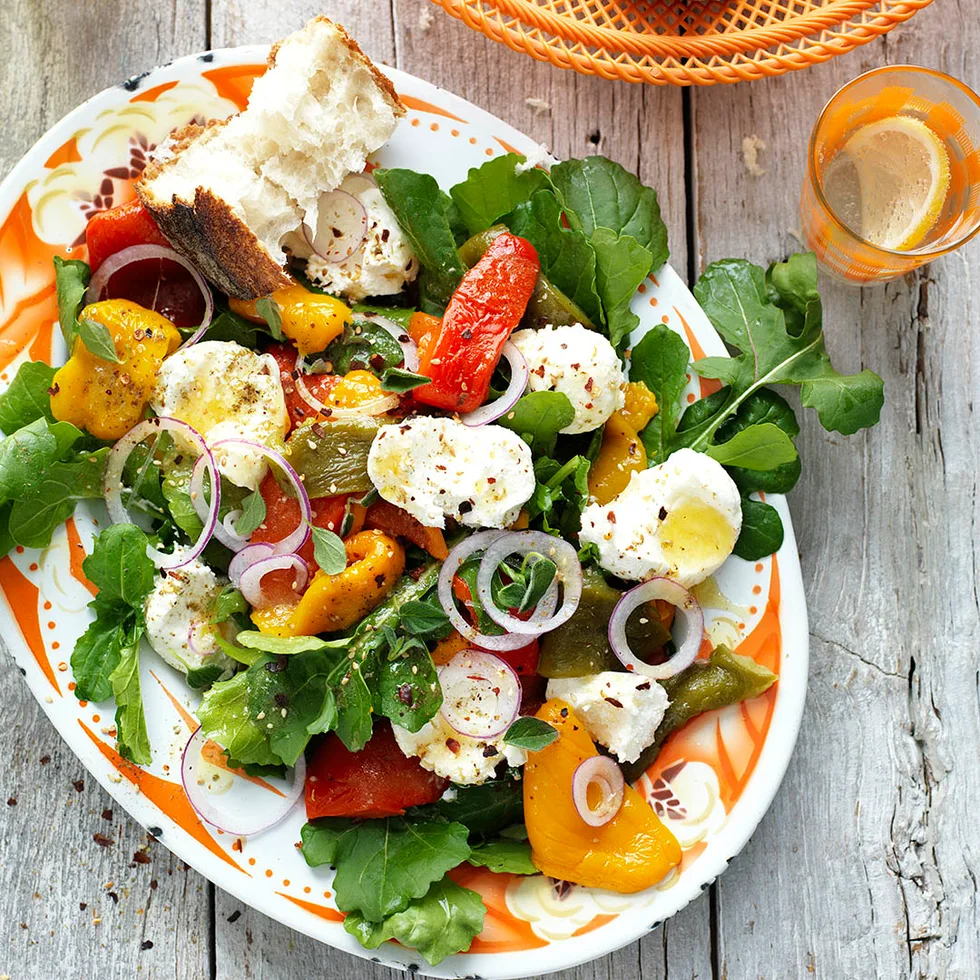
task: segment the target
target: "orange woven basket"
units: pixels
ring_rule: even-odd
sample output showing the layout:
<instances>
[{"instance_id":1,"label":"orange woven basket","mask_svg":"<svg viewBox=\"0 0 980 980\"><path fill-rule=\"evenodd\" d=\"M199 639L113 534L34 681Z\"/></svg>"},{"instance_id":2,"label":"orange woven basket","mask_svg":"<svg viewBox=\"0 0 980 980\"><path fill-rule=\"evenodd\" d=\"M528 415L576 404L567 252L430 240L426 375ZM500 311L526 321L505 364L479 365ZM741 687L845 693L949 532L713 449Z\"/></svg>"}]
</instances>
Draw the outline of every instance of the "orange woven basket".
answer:
<instances>
[{"instance_id":1,"label":"orange woven basket","mask_svg":"<svg viewBox=\"0 0 980 980\"><path fill-rule=\"evenodd\" d=\"M932 0L685 0L653 2L649 0L432 0L448 12L484 35L541 61L606 78L663 85L706 85L751 80L801 69L822 62L868 42L910 18Z\"/></svg>"}]
</instances>

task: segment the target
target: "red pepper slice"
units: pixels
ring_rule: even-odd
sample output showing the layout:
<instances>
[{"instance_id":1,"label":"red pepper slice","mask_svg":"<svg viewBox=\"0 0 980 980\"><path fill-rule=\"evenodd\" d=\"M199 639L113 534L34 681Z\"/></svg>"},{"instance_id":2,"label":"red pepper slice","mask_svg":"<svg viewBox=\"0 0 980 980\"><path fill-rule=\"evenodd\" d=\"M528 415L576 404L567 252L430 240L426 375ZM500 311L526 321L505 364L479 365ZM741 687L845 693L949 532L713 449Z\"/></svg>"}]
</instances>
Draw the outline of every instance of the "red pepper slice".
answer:
<instances>
[{"instance_id":1,"label":"red pepper slice","mask_svg":"<svg viewBox=\"0 0 980 980\"><path fill-rule=\"evenodd\" d=\"M438 334L431 342L419 347L420 373L431 378L431 383L414 390L415 399L424 404L465 414L479 407L484 401L503 346L522 317L538 277L540 264L535 248L527 241L506 231L495 238L483 256L464 276L446 308Z\"/></svg>"},{"instance_id":2,"label":"red pepper slice","mask_svg":"<svg viewBox=\"0 0 980 980\"><path fill-rule=\"evenodd\" d=\"M86 243L88 247L89 264L93 273L111 255L131 246L149 244L171 247L152 217L137 198L116 207L93 214L86 227Z\"/></svg>"}]
</instances>

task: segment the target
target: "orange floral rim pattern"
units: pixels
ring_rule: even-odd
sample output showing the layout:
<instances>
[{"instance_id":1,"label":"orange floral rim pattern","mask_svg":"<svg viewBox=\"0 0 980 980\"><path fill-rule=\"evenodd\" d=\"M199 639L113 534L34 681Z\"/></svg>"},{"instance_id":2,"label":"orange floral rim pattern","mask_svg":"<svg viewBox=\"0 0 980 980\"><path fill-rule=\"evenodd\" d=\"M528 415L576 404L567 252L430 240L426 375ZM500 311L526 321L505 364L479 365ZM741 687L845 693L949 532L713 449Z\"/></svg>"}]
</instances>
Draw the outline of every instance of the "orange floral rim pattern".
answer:
<instances>
[{"instance_id":1,"label":"orange floral rim pattern","mask_svg":"<svg viewBox=\"0 0 980 980\"><path fill-rule=\"evenodd\" d=\"M116 798L148 826L159 828L167 845L223 887L284 922L352 952L361 952L336 925L343 917L331 903L331 891L295 854L298 823L268 842L236 839L202 822L189 803L179 780L179 750L197 724L193 714L194 695L175 672L157 660L141 669L152 743L172 741L168 756L143 769L120 758L114 747L115 730L100 715L112 709L75 700L67 658L86 621L85 607L95 590L80 567L99 522L82 507L45 550L33 553L20 548L0 561L0 588L16 630L6 631L12 648L20 644L27 681L74 750ZM60 359L52 256L84 257L84 223L92 213L129 199L149 150L175 126L193 117L225 115L243 107L262 62L257 60L214 67L205 62L191 76L141 89L99 113L60 142L18 187L5 185L11 205L0 217L0 381L9 381L21 361ZM610 935L598 943L609 950L624 942L616 920L645 906L660 918L673 913L698 890L678 887L739 809L764 753L783 685L778 684L755 701L702 716L671 737L638 786L659 815L674 829L684 850L683 864L646 897L554 888L549 879L503 875L467 866L454 873L460 883L481 893L488 910L485 927L467 957L494 954L495 961L590 935L588 951L573 962L598 954L591 937ZM470 165L530 141L479 110L420 81L393 72L409 89L402 97L410 112L400 131L409 142L440 141L467 154ZM739 572L745 606L718 600L727 614L714 616L712 641L728 643L782 676L784 658L781 568L775 556ZM633 303L640 316L666 323L687 339L694 360L724 351L694 300L669 265L643 284ZM214 745L207 761L259 794L281 792L273 785L229 769ZM716 383L689 377L688 400L706 396ZM787 534L788 560L796 562L791 531ZM527 974L517 965L498 976Z\"/></svg>"},{"instance_id":2,"label":"orange floral rim pattern","mask_svg":"<svg viewBox=\"0 0 980 980\"><path fill-rule=\"evenodd\" d=\"M933 0L432 0L447 12L491 39L541 61L585 74L637 83L689 85L728 84L776 75L821 63L887 33Z\"/></svg>"}]
</instances>

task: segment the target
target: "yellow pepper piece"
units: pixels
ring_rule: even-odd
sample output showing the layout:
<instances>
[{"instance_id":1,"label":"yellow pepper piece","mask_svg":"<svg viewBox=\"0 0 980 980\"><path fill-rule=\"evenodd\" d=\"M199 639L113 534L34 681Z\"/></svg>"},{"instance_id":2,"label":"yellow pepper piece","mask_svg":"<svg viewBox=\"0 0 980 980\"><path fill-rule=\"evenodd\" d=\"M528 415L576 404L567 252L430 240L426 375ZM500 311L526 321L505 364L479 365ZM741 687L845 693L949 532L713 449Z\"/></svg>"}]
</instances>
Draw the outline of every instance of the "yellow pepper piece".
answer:
<instances>
[{"instance_id":1,"label":"yellow pepper piece","mask_svg":"<svg viewBox=\"0 0 980 980\"><path fill-rule=\"evenodd\" d=\"M142 419L161 365L165 357L180 347L181 337L175 326L160 314L124 299L111 299L88 305L81 311L80 319L90 319L106 327L111 335L119 362L115 363L100 358L88 350L80 338L76 339L70 358L55 374L52 386L51 411L56 419L72 423L100 439L117 440Z\"/></svg>"},{"instance_id":2,"label":"yellow pepper piece","mask_svg":"<svg viewBox=\"0 0 980 980\"><path fill-rule=\"evenodd\" d=\"M382 382L375 374L365 370L353 370L346 374L322 401L326 406L347 409L356 409L384 398L392 398L392 393L384 391L381 386Z\"/></svg>"},{"instance_id":3,"label":"yellow pepper piece","mask_svg":"<svg viewBox=\"0 0 980 980\"><path fill-rule=\"evenodd\" d=\"M351 311L344 303L333 297L310 291L298 283L275 291L270 296L279 309L283 333L294 342L301 355L306 355L322 351L342 332L346 323L350 321ZM228 303L233 311L254 322L261 323L265 320L256 310L257 300L244 301L233 298Z\"/></svg>"},{"instance_id":4,"label":"yellow pepper piece","mask_svg":"<svg viewBox=\"0 0 980 980\"><path fill-rule=\"evenodd\" d=\"M599 453L588 474L589 493L600 504L607 504L626 488L634 471L641 471L647 468L647 457L645 449L635 430L626 419L622 411L618 411L609 418L604 429Z\"/></svg>"},{"instance_id":5,"label":"yellow pepper piece","mask_svg":"<svg viewBox=\"0 0 980 980\"><path fill-rule=\"evenodd\" d=\"M624 418L636 432L641 432L649 422L658 412L658 406L655 394L648 389L643 381L631 381L626 384L625 397L625 405L620 411Z\"/></svg>"},{"instance_id":6,"label":"yellow pepper piece","mask_svg":"<svg viewBox=\"0 0 980 980\"><path fill-rule=\"evenodd\" d=\"M356 624L386 598L403 572L405 564L405 552L397 540L377 530L366 530L345 540L348 567L342 572L330 576L319 569L307 590L296 605L253 610L251 618L260 631L279 636L308 636L345 629Z\"/></svg>"},{"instance_id":7,"label":"yellow pepper piece","mask_svg":"<svg viewBox=\"0 0 980 980\"><path fill-rule=\"evenodd\" d=\"M560 737L542 750L530 753L524 771L523 785L526 826L535 866L548 876L589 887L598 887L621 893L636 893L657 883L682 860L682 852L676 839L638 792L626 784L622 807L613 819L599 828L587 824L579 815L572 798L572 777L579 764L598 753L587 731L566 703L552 698L536 714L557 729Z\"/></svg>"}]
</instances>

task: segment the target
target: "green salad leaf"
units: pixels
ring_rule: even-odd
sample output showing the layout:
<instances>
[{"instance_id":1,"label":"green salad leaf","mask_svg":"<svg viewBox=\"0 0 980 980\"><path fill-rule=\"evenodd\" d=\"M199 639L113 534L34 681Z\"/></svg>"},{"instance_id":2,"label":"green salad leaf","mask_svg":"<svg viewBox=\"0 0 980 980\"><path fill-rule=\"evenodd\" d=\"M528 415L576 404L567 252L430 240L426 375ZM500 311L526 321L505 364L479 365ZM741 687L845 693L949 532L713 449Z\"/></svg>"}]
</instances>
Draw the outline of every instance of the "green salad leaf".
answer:
<instances>
[{"instance_id":1,"label":"green salad leaf","mask_svg":"<svg viewBox=\"0 0 980 980\"><path fill-rule=\"evenodd\" d=\"M89 318L85 318L78 323L78 334L87 350L96 357L115 364L120 362L111 333L105 325Z\"/></svg>"},{"instance_id":2,"label":"green salad leaf","mask_svg":"<svg viewBox=\"0 0 980 980\"><path fill-rule=\"evenodd\" d=\"M401 362L404 356L402 348L394 337L381 326L365 321L357 321L345 327L343 334L333 341L324 353L324 360L335 374L344 374L356 369L369 370L381 377Z\"/></svg>"},{"instance_id":3,"label":"green salad leaf","mask_svg":"<svg viewBox=\"0 0 980 980\"><path fill-rule=\"evenodd\" d=\"M197 714L207 738L216 741L238 765L258 765L273 766L280 765L282 761L271 748L264 722L256 720L249 712L249 679L247 671L237 674L228 680L215 683L203 696Z\"/></svg>"},{"instance_id":4,"label":"green salad leaf","mask_svg":"<svg viewBox=\"0 0 980 980\"><path fill-rule=\"evenodd\" d=\"M282 328L282 316L277 302L270 296L265 296L255 301L255 310L264 319L270 334L274 340L281 342L285 340L285 335Z\"/></svg>"},{"instance_id":5,"label":"green salad leaf","mask_svg":"<svg viewBox=\"0 0 980 980\"><path fill-rule=\"evenodd\" d=\"M522 203L528 201L536 190L551 188L551 182L546 171L535 168L518 171L517 166L525 161L525 157L512 153L492 159L478 168L470 168L467 179L452 187L450 193L469 235L475 234L492 226Z\"/></svg>"},{"instance_id":6,"label":"green salad leaf","mask_svg":"<svg viewBox=\"0 0 980 980\"><path fill-rule=\"evenodd\" d=\"M337 534L327 529L311 525L311 532L314 544L314 556L317 564L325 574L332 575L339 574L347 567L347 557L344 542Z\"/></svg>"},{"instance_id":7,"label":"green salad leaf","mask_svg":"<svg viewBox=\"0 0 980 980\"><path fill-rule=\"evenodd\" d=\"M128 635L128 641L121 646L119 660L108 678L116 704L115 718L118 750L122 756L142 764L149 764L153 759L145 719L139 670L139 643L143 630L141 626L133 626Z\"/></svg>"},{"instance_id":8,"label":"green salad leaf","mask_svg":"<svg viewBox=\"0 0 980 980\"><path fill-rule=\"evenodd\" d=\"M55 255L54 260L56 292L60 326L70 355L74 349L74 342L78 335L78 315L83 306L85 294L91 278L91 272L88 264L80 260L65 259Z\"/></svg>"},{"instance_id":9,"label":"green salad leaf","mask_svg":"<svg viewBox=\"0 0 980 980\"><path fill-rule=\"evenodd\" d=\"M538 870L531 859L531 848L526 840L507 839L502 837L477 844L473 847L467 860L471 865L485 867L494 872L526 875L537 874Z\"/></svg>"},{"instance_id":10,"label":"green salad leaf","mask_svg":"<svg viewBox=\"0 0 980 980\"><path fill-rule=\"evenodd\" d=\"M748 561L754 561L778 551L783 542L784 532L781 520L775 509L769 504L743 496L741 503L742 515L742 528L734 549L736 555Z\"/></svg>"},{"instance_id":11,"label":"green salad leaf","mask_svg":"<svg viewBox=\"0 0 980 980\"><path fill-rule=\"evenodd\" d=\"M435 716L442 704L443 697L436 670L431 657L423 642L417 641L381 665L378 684L380 698L378 708L381 714L411 732L416 732Z\"/></svg>"},{"instance_id":12,"label":"green salad leaf","mask_svg":"<svg viewBox=\"0 0 980 980\"><path fill-rule=\"evenodd\" d=\"M246 538L252 535L266 519L266 505L260 490L254 490L245 497L242 506L241 513L234 525L236 534Z\"/></svg>"},{"instance_id":13,"label":"green salad leaf","mask_svg":"<svg viewBox=\"0 0 980 980\"><path fill-rule=\"evenodd\" d=\"M680 412L681 398L686 386L690 352L682 338L664 324L656 324L632 350L630 362L630 380L642 382L657 398L658 412L641 433L651 466L665 461L672 450L676 431L677 416Z\"/></svg>"},{"instance_id":14,"label":"green salad leaf","mask_svg":"<svg viewBox=\"0 0 980 980\"><path fill-rule=\"evenodd\" d=\"M431 378L402 368L390 367L385 370L381 379L381 389L387 391L401 394L431 383Z\"/></svg>"},{"instance_id":15,"label":"green salad leaf","mask_svg":"<svg viewBox=\"0 0 980 980\"><path fill-rule=\"evenodd\" d=\"M626 344L630 334L639 322L639 317L631 309L631 302L638 288L653 267L652 253L629 235L617 235L607 228L600 227L593 232L590 242L596 257L596 288L604 309L609 339L615 348L622 349Z\"/></svg>"},{"instance_id":16,"label":"green salad leaf","mask_svg":"<svg viewBox=\"0 0 980 980\"><path fill-rule=\"evenodd\" d=\"M528 393L520 398L511 410L497 420L497 424L515 431L530 447L535 456L541 455L550 456L554 451L558 433L574 421L574 410L566 393L555 391L544 390Z\"/></svg>"},{"instance_id":17,"label":"green salad leaf","mask_svg":"<svg viewBox=\"0 0 980 980\"><path fill-rule=\"evenodd\" d=\"M500 778L479 785L453 786L451 792L435 803L409 811L408 816L422 818L436 816L465 825L472 834L487 835L495 834L524 820L522 782L518 779L505 774Z\"/></svg>"},{"instance_id":18,"label":"green salad leaf","mask_svg":"<svg viewBox=\"0 0 980 980\"><path fill-rule=\"evenodd\" d=\"M55 423L50 407L50 392L57 369L42 362L23 362L7 389L0 396L0 430L8 436L18 429L38 420L43 419L50 423Z\"/></svg>"},{"instance_id":19,"label":"green salad leaf","mask_svg":"<svg viewBox=\"0 0 980 980\"><path fill-rule=\"evenodd\" d=\"M773 423L766 422L750 425L740 429L726 442L710 444L706 451L714 459L726 466L737 466L743 469L758 471L793 462L799 457L791 438L783 429Z\"/></svg>"},{"instance_id":20,"label":"green salad leaf","mask_svg":"<svg viewBox=\"0 0 980 980\"><path fill-rule=\"evenodd\" d=\"M551 744L559 737L559 733L553 726L542 720L532 717L520 717L511 724L503 737L506 744L532 751L539 751Z\"/></svg>"}]
</instances>

